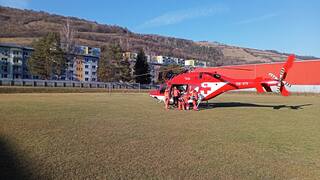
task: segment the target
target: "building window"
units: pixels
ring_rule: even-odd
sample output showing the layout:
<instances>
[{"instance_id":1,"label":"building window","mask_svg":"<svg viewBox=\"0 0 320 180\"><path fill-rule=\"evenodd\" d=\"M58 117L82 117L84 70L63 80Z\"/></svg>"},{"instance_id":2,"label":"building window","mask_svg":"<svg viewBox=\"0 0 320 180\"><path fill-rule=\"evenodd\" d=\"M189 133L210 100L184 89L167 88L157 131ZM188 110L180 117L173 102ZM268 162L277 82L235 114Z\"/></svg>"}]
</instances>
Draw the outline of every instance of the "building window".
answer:
<instances>
[{"instance_id":1,"label":"building window","mask_svg":"<svg viewBox=\"0 0 320 180\"><path fill-rule=\"evenodd\" d=\"M2 78L7 78L9 76L6 74L2 74Z\"/></svg>"},{"instance_id":2,"label":"building window","mask_svg":"<svg viewBox=\"0 0 320 180\"><path fill-rule=\"evenodd\" d=\"M4 66L2 67L4 72L8 72L8 66Z\"/></svg>"},{"instance_id":3,"label":"building window","mask_svg":"<svg viewBox=\"0 0 320 180\"><path fill-rule=\"evenodd\" d=\"M92 78L92 81L96 81L96 79L94 78Z\"/></svg>"},{"instance_id":4,"label":"building window","mask_svg":"<svg viewBox=\"0 0 320 180\"><path fill-rule=\"evenodd\" d=\"M90 73L87 71L85 71L85 74L88 75Z\"/></svg>"},{"instance_id":5,"label":"building window","mask_svg":"<svg viewBox=\"0 0 320 180\"><path fill-rule=\"evenodd\" d=\"M21 67L17 66L13 66L13 71L18 72L22 71L21 70Z\"/></svg>"},{"instance_id":6,"label":"building window","mask_svg":"<svg viewBox=\"0 0 320 180\"><path fill-rule=\"evenodd\" d=\"M15 58L13 60L14 63L19 63L19 59Z\"/></svg>"},{"instance_id":7,"label":"building window","mask_svg":"<svg viewBox=\"0 0 320 180\"><path fill-rule=\"evenodd\" d=\"M89 65L85 65L85 68L89 68Z\"/></svg>"},{"instance_id":8,"label":"building window","mask_svg":"<svg viewBox=\"0 0 320 180\"><path fill-rule=\"evenodd\" d=\"M92 66L92 69L96 69L96 66Z\"/></svg>"},{"instance_id":9,"label":"building window","mask_svg":"<svg viewBox=\"0 0 320 180\"><path fill-rule=\"evenodd\" d=\"M89 78L85 78L85 81L89 81Z\"/></svg>"},{"instance_id":10,"label":"building window","mask_svg":"<svg viewBox=\"0 0 320 180\"><path fill-rule=\"evenodd\" d=\"M5 49L0 49L0 54L4 55L5 56L9 56L9 51Z\"/></svg>"},{"instance_id":11,"label":"building window","mask_svg":"<svg viewBox=\"0 0 320 180\"><path fill-rule=\"evenodd\" d=\"M96 75L96 72L92 72L92 75Z\"/></svg>"}]
</instances>

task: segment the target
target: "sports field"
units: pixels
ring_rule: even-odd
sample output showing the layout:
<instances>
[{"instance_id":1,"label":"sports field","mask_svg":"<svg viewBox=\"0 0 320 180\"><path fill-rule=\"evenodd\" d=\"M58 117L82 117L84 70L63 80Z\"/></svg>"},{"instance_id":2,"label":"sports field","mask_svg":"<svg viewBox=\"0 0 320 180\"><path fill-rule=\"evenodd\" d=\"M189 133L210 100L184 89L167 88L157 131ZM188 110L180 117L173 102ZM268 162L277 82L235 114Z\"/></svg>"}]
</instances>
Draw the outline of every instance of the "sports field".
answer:
<instances>
[{"instance_id":1,"label":"sports field","mask_svg":"<svg viewBox=\"0 0 320 180\"><path fill-rule=\"evenodd\" d=\"M207 106L202 106L199 112L190 111L164 110L163 104L158 103L146 94L115 94L93 93L65 94L0 94L0 177L11 179L27 178L56 179L213 179L320 179L320 96L298 96L284 97L269 95L231 94L224 94L210 102Z\"/></svg>"}]
</instances>

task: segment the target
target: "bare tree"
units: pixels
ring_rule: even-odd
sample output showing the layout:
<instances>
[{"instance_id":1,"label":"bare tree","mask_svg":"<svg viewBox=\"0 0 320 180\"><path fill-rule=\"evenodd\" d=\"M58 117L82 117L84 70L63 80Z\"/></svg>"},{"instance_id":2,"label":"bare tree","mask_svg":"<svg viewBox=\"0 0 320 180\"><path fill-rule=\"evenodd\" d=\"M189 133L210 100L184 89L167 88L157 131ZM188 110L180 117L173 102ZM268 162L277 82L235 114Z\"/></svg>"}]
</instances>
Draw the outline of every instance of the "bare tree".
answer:
<instances>
[{"instance_id":1,"label":"bare tree","mask_svg":"<svg viewBox=\"0 0 320 180\"><path fill-rule=\"evenodd\" d=\"M62 28L60 32L61 40L62 47L64 51L68 54L70 54L74 53L74 49L75 43L74 39L75 31L71 26L70 23L70 19L68 18L65 25Z\"/></svg>"}]
</instances>

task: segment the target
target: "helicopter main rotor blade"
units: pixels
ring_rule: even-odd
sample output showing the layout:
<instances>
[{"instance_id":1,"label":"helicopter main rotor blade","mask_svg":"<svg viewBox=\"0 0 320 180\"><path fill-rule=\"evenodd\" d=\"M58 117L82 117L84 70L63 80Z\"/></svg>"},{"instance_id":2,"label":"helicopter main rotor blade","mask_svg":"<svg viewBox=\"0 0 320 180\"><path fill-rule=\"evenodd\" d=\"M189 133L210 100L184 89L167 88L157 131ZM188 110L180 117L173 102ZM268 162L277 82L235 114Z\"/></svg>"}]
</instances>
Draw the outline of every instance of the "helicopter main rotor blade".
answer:
<instances>
[{"instance_id":1,"label":"helicopter main rotor blade","mask_svg":"<svg viewBox=\"0 0 320 180\"><path fill-rule=\"evenodd\" d=\"M289 83L285 81L283 81L284 85L288 86L289 87L293 86Z\"/></svg>"},{"instance_id":2,"label":"helicopter main rotor blade","mask_svg":"<svg viewBox=\"0 0 320 180\"><path fill-rule=\"evenodd\" d=\"M283 67L280 71L280 75L279 78L281 82L284 78L283 77L283 76L285 73L286 69Z\"/></svg>"},{"instance_id":3,"label":"helicopter main rotor blade","mask_svg":"<svg viewBox=\"0 0 320 180\"><path fill-rule=\"evenodd\" d=\"M253 69L240 68L230 67L218 67L216 68L225 69L235 70L246 71L253 71Z\"/></svg>"}]
</instances>

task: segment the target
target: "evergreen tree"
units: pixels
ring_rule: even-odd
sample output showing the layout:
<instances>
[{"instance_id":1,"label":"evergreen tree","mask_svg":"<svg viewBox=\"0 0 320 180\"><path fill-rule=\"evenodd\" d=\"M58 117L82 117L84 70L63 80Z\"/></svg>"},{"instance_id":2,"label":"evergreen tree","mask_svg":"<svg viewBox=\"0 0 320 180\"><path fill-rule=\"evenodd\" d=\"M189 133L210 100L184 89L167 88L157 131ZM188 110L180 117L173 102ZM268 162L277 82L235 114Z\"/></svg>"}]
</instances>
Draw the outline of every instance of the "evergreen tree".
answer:
<instances>
[{"instance_id":1,"label":"evergreen tree","mask_svg":"<svg viewBox=\"0 0 320 180\"><path fill-rule=\"evenodd\" d=\"M111 82L113 80L113 76L112 72L113 70L113 66L110 59L108 57L110 56L108 55L109 47L105 46L104 46L101 49L101 53L98 68L98 77L99 81L106 82Z\"/></svg>"},{"instance_id":2,"label":"evergreen tree","mask_svg":"<svg viewBox=\"0 0 320 180\"><path fill-rule=\"evenodd\" d=\"M117 81L130 82L132 79L131 72L130 63L128 59L123 59L123 51L120 45L118 44L112 44L114 45L107 46L103 46L101 49L101 54L98 69L98 77L99 81L108 82Z\"/></svg>"},{"instance_id":3,"label":"evergreen tree","mask_svg":"<svg viewBox=\"0 0 320 180\"><path fill-rule=\"evenodd\" d=\"M63 74L64 74L66 66L66 62L64 54L60 46L60 38L58 34L54 33L48 33L46 36L33 43L34 51L28 61L28 68L30 71L32 75L36 75L42 79L49 79L53 76L56 76L59 80Z\"/></svg>"},{"instance_id":4,"label":"evergreen tree","mask_svg":"<svg viewBox=\"0 0 320 180\"><path fill-rule=\"evenodd\" d=\"M112 81L120 81L121 79L121 62L123 58L123 51L120 45L116 43L110 46L107 54L107 58L111 61L110 69L111 67L111 73Z\"/></svg>"},{"instance_id":5,"label":"evergreen tree","mask_svg":"<svg viewBox=\"0 0 320 180\"><path fill-rule=\"evenodd\" d=\"M143 50L144 49L141 49L138 54L136 63L134 67L134 71L135 77L136 82L142 84L149 84L151 83L151 79L149 66L147 62L147 59Z\"/></svg>"},{"instance_id":6,"label":"evergreen tree","mask_svg":"<svg viewBox=\"0 0 320 180\"><path fill-rule=\"evenodd\" d=\"M32 43L34 44L32 45L35 50L30 57L27 62L28 68L31 74L35 76L37 76L42 79L47 79L50 77L50 73L47 73L46 70L46 65L47 61L45 48L42 48L46 45L45 40L44 38L41 39Z\"/></svg>"},{"instance_id":7,"label":"evergreen tree","mask_svg":"<svg viewBox=\"0 0 320 180\"><path fill-rule=\"evenodd\" d=\"M116 63L121 60L122 60L123 55L123 51L120 45L116 43L117 44L110 45L109 48L108 58L115 63Z\"/></svg>"},{"instance_id":8,"label":"evergreen tree","mask_svg":"<svg viewBox=\"0 0 320 180\"><path fill-rule=\"evenodd\" d=\"M120 68L120 80L124 82L128 82L132 81L131 69L129 60L127 59L125 59L121 61Z\"/></svg>"}]
</instances>

